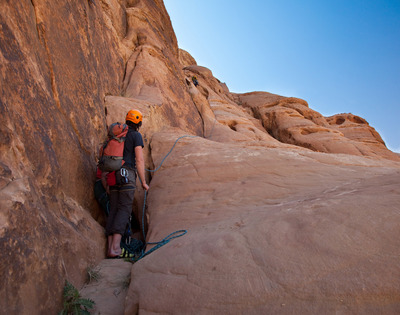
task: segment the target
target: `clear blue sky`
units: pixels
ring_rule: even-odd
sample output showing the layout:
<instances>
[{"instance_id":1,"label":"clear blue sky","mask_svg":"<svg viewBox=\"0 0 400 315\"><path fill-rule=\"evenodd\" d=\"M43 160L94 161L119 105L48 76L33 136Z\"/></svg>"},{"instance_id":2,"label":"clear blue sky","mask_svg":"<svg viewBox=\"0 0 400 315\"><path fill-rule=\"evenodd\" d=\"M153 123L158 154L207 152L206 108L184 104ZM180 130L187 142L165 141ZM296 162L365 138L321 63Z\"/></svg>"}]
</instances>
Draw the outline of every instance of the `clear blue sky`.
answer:
<instances>
[{"instance_id":1,"label":"clear blue sky","mask_svg":"<svg viewBox=\"0 0 400 315\"><path fill-rule=\"evenodd\" d=\"M188 0L163 0L170 16L178 41L179 47L188 51L196 60L199 65L209 68L219 80L226 83L230 91L240 93L255 91L262 91L305 99L310 107L325 116L350 112L367 120L381 135L389 148L400 153L400 0L246 0L204 0L200 1Z\"/></svg>"}]
</instances>

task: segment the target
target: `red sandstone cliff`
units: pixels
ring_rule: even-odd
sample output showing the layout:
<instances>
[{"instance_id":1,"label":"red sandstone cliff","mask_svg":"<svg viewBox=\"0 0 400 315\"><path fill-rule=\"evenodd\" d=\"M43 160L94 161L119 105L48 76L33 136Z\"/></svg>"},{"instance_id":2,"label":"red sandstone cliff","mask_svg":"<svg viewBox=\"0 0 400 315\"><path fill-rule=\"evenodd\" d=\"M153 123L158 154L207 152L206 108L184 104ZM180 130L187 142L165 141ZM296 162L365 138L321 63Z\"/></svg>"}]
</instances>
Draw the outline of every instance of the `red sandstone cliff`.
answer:
<instances>
[{"instance_id":1,"label":"red sandstone cliff","mask_svg":"<svg viewBox=\"0 0 400 315\"><path fill-rule=\"evenodd\" d=\"M148 169L157 166L179 136L194 135L199 137L182 140L160 170L152 176L148 201L149 241L155 241L178 229L187 228L188 234L133 265L132 278L125 305L126 315L138 312L183 313L324 313L337 312L396 313L400 312L399 257L400 240L399 199L400 157L386 148L378 133L362 118L347 113L326 118L309 108L306 101L263 92L234 94L207 69L198 65L189 53L180 50L167 13L161 0L77 0L65 2L44 0L6 1L0 8L1 132L0 153L0 276L3 280L0 295L1 314L56 313L61 307L61 291L66 278L79 288L84 282L86 268L104 258L103 216L94 199L92 191L97 149L104 136L106 123L123 119L128 109L137 108L144 113L143 133L146 144L146 162ZM138 190L135 207L141 208L143 192ZM195 88L190 79L195 73L201 85Z\"/></svg>"}]
</instances>

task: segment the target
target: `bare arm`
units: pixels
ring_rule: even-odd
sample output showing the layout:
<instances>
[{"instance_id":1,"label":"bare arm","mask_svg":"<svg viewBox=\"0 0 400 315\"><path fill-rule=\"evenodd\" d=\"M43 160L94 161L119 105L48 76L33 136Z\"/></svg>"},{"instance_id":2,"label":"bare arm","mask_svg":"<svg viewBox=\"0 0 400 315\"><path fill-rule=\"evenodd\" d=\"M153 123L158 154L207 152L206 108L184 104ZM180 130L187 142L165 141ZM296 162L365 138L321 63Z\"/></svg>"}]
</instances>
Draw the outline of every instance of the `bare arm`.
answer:
<instances>
[{"instance_id":1,"label":"bare arm","mask_svg":"<svg viewBox=\"0 0 400 315\"><path fill-rule=\"evenodd\" d=\"M142 184L143 189L147 191L149 188L150 187L146 184L145 173L144 161L143 152L143 148L140 146L136 146L135 149L135 155L137 172Z\"/></svg>"}]
</instances>

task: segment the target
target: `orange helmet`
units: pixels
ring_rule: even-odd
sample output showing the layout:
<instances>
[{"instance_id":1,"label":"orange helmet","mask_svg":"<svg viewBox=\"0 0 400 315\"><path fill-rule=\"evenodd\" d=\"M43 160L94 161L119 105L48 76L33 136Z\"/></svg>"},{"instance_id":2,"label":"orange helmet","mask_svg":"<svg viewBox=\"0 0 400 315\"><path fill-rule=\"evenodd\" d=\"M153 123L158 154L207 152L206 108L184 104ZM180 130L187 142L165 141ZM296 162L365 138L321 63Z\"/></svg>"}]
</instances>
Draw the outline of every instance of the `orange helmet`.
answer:
<instances>
[{"instance_id":1,"label":"orange helmet","mask_svg":"<svg viewBox=\"0 0 400 315\"><path fill-rule=\"evenodd\" d=\"M142 120L143 116L142 113L137 110L130 110L127 114L126 116L126 120L129 121L134 122L132 123L138 124L143 121Z\"/></svg>"}]
</instances>

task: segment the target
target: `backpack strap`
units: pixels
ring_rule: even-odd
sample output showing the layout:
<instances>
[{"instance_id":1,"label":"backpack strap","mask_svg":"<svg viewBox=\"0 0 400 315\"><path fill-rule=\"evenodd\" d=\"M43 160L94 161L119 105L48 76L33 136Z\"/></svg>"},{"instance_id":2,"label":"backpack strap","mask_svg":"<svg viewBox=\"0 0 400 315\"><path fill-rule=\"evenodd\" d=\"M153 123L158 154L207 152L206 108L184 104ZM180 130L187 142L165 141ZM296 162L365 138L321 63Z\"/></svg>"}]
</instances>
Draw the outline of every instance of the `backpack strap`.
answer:
<instances>
[{"instance_id":1,"label":"backpack strap","mask_svg":"<svg viewBox=\"0 0 400 315\"><path fill-rule=\"evenodd\" d=\"M120 143L124 142L126 139L126 137L121 137L119 138L115 136L114 136L111 138L109 139L113 139L119 142Z\"/></svg>"},{"instance_id":2,"label":"backpack strap","mask_svg":"<svg viewBox=\"0 0 400 315\"><path fill-rule=\"evenodd\" d=\"M104 140L102 147L101 145L100 153L101 151L100 158L104 156L104 151L108 144L109 140L109 139L105 141Z\"/></svg>"}]
</instances>

